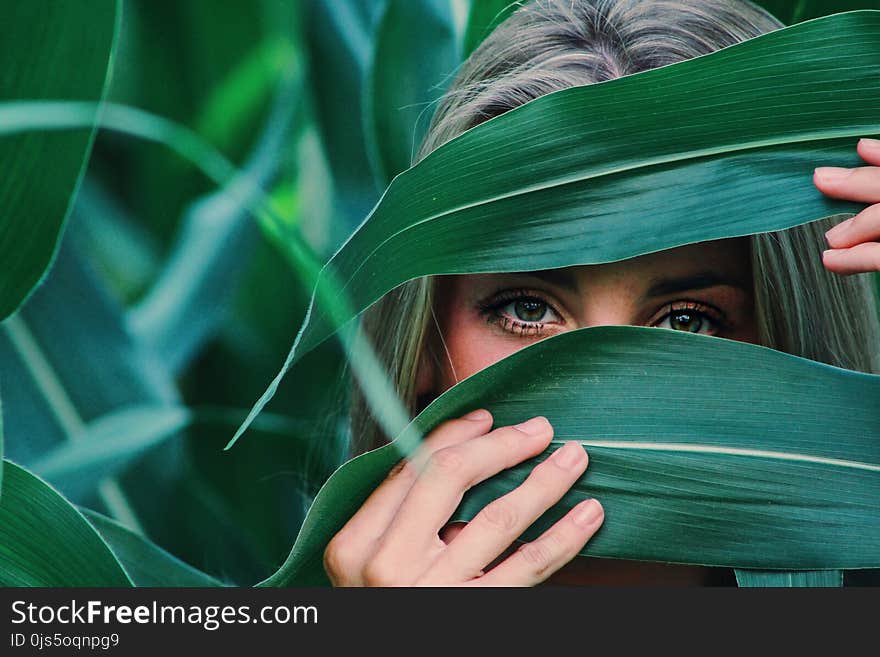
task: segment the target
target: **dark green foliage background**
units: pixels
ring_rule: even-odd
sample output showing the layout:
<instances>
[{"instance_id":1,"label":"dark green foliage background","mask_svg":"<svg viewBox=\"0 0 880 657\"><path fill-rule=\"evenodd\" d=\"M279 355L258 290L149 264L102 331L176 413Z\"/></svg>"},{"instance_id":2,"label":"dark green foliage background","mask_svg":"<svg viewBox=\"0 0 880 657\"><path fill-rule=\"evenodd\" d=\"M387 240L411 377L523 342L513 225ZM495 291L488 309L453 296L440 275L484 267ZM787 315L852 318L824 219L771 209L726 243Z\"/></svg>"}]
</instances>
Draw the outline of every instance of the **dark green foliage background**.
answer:
<instances>
[{"instance_id":1,"label":"dark green foliage background","mask_svg":"<svg viewBox=\"0 0 880 657\"><path fill-rule=\"evenodd\" d=\"M250 585L269 577L286 558L313 494L344 457L346 404L345 363L338 345L330 340L298 362L263 415L231 452L222 449L284 360L310 299L276 238L302 236L322 261L330 257L372 208L392 177L402 170L427 125L434 103L498 10L491 0L257 0L246 2L125 0L107 101L140 108L189 128L252 176L266 190L283 222L269 231L243 209L229 204L206 176L163 144L142 142L119 132L99 132L51 269L22 307L0 326L0 392L3 402L4 456L44 476L74 503L117 519L179 559L225 583ZM49 454L105 426L130 426L136 416L139 438L88 470L45 466ZM850 8L880 8L876 2L848 3L766 3L787 22ZM171 561L117 525L98 519L111 545L148 562ZM52 178L45 199L67 199L74 183L70 173ZM41 94L1 79L1 100L33 100ZM56 89L55 100L97 100L94 88ZM178 583L208 581L177 562ZM67 142L88 140L88 130L65 135ZM19 53L1 51L4 59L33 56L24 46ZM83 3L80 17L87 26L94 18ZM119 496L107 495L106 482L113 479ZM4 158L4 168L26 165ZM90 57L87 47L69 57ZM136 584L153 581L130 573Z\"/></svg>"}]
</instances>

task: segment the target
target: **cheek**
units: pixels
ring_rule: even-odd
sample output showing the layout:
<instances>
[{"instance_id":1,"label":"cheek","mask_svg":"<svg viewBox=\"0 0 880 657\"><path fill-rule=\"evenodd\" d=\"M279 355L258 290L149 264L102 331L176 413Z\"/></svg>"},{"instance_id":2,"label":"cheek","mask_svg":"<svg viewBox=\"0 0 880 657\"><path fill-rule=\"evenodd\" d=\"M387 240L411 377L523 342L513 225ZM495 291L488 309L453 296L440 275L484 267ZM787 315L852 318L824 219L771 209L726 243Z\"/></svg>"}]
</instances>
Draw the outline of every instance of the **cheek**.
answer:
<instances>
[{"instance_id":1,"label":"cheek","mask_svg":"<svg viewBox=\"0 0 880 657\"><path fill-rule=\"evenodd\" d=\"M495 333L495 327L489 324L477 313L464 308L459 308L451 311L447 316L443 333L448 354L440 381L441 393L457 382L481 370L513 353L523 346Z\"/></svg>"}]
</instances>

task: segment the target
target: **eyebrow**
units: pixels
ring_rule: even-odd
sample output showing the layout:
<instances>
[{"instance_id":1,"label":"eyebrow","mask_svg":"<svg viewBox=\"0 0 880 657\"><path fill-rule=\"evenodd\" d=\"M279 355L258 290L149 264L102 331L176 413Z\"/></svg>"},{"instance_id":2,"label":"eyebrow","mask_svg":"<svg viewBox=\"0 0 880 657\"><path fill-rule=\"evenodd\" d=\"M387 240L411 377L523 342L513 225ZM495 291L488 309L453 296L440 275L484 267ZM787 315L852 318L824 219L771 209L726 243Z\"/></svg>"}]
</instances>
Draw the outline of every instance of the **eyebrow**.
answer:
<instances>
[{"instance_id":1,"label":"eyebrow","mask_svg":"<svg viewBox=\"0 0 880 657\"><path fill-rule=\"evenodd\" d=\"M553 269L522 272L522 275L531 276L542 280L548 283L565 289L573 293L577 293L579 286L576 278L569 267L568 268Z\"/></svg>"},{"instance_id":2,"label":"eyebrow","mask_svg":"<svg viewBox=\"0 0 880 657\"><path fill-rule=\"evenodd\" d=\"M725 276L716 271L706 270L684 278L663 279L656 282L646 291L644 298L652 298L692 290L702 289L718 285L729 285L747 291L746 287L739 281Z\"/></svg>"}]
</instances>

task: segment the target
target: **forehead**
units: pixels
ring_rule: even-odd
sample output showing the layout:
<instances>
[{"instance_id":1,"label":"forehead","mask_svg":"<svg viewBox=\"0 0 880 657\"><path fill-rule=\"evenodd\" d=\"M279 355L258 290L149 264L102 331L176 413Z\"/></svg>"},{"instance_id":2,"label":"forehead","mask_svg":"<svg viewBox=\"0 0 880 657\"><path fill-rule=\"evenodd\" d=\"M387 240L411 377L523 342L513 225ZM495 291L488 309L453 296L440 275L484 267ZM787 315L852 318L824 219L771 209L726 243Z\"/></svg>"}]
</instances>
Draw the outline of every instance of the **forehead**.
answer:
<instances>
[{"instance_id":1,"label":"forehead","mask_svg":"<svg viewBox=\"0 0 880 657\"><path fill-rule=\"evenodd\" d=\"M653 294L652 290L668 287L667 282L689 280L699 287L705 287L718 282L748 290L752 287L750 240L746 236L687 245L615 262L593 265L584 265L521 273L514 272L486 274L472 274L440 277L439 291L441 299L449 293L467 293L476 294L496 285L522 285L543 282L551 284L562 290L577 293L612 286L619 291L623 286L634 294Z\"/></svg>"},{"instance_id":2,"label":"forehead","mask_svg":"<svg viewBox=\"0 0 880 657\"><path fill-rule=\"evenodd\" d=\"M668 275L689 273L697 269L714 269L729 275L748 275L751 269L750 244L749 238L742 237L709 241L686 245L604 265L571 267L574 272L589 272L601 267L638 272L656 272Z\"/></svg>"},{"instance_id":3,"label":"forehead","mask_svg":"<svg viewBox=\"0 0 880 657\"><path fill-rule=\"evenodd\" d=\"M703 242L674 248L615 262L595 265L584 265L539 271L532 274L563 287L574 287L587 282L612 278L656 280L687 276L700 272L712 272L735 283L748 283L751 277L750 239L744 237Z\"/></svg>"}]
</instances>

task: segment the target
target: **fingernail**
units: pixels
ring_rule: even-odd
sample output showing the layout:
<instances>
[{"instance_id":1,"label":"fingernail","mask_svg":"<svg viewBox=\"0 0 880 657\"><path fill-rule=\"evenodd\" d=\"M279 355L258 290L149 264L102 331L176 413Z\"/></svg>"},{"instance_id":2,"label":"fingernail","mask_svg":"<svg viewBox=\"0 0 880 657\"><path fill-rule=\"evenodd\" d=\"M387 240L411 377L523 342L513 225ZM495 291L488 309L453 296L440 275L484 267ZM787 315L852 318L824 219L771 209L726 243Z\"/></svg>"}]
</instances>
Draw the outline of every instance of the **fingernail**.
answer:
<instances>
[{"instance_id":1,"label":"fingernail","mask_svg":"<svg viewBox=\"0 0 880 657\"><path fill-rule=\"evenodd\" d=\"M826 239L837 237L842 237L849 229L852 225L854 217L851 217L828 230L825 234Z\"/></svg>"},{"instance_id":2,"label":"fingernail","mask_svg":"<svg viewBox=\"0 0 880 657\"><path fill-rule=\"evenodd\" d=\"M579 504L576 508L573 517L573 521L578 525L584 527L594 524L597 519L602 515L603 511L602 507L597 500L591 499Z\"/></svg>"},{"instance_id":3,"label":"fingernail","mask_svg":"<svg viewBox=\"0 0 880 657\"><path fill-rule=\"evenodd\" d=\"M584 450L579 443L572 441L568 441L553 453L552 457L559 466L565 469L572 469L582 461Z\"/></svg>"},{"instance_id":4,"label":"fingernail","mask_svg":"<svg viewBox=\"0 0 880 657\"><path fill-rule=\"evenodd\" d=\"M880 151L880 140L868 138L863 138L859 140L859 144L872 150Z\"/></svg>"},{"instance_id":5,"label":"fingernail","mask_svg":"<svg viewBox=\"0 0 880 657\"><path fill-rule=\"evenodd\" d=\"M549 424L548 420L542 416L538 416L529 420L513 426L517 429L529 435L536 435L545 433Z\"/></svg>"},{"instance_id":6,"label":"fingernail","mask_svg":"<svg viewBox=\"0 0 880 657\"><path fill-rule=\"evenodd\" d=\"M474 421L479 421L488 419L490 417L490 413L484 409L479 409L471 412L463 416L463 419Z\"/></svg>"},{"instance_id":7,"label":"fingernail","mask_svg":"<svg viewBox=\"0 0 880 657\"><path fill-rule=\"evenodd\" d=\"M814 172L816 176L827 182L834 182L842 180L848 177L852 173L852 169L837 167L817 167Z\"/></svg>"}]
</instances>

